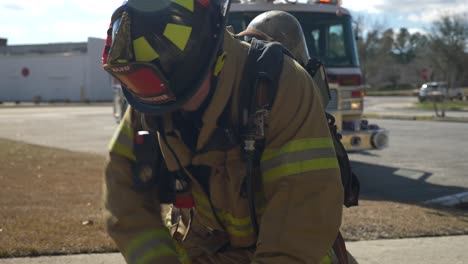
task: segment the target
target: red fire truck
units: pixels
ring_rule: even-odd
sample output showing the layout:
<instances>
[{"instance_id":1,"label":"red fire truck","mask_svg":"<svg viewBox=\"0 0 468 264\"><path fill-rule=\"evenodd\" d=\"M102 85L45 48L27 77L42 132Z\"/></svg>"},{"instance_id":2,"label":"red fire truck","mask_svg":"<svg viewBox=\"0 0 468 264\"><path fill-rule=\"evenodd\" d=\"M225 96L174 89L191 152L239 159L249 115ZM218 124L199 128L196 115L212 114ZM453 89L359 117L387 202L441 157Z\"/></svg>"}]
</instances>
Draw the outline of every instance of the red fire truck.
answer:
<instances>
[{"instance_id":1,"label":"red fire truck","mask_svg":"<svg viewBox=\"0 0 468 264\"><path fill-rule=\"evenodd\" d=\"M342 141L348 151L386 148L388 144L388 131L363 119L364 96L365 94L356 46L356 42L352 25L352 18L349 11L341 6L341 1L335 0L313 0L305 1L291 0L287 1L249 0L238 0L231 5L228 24L234 27L234 32L238 33L245 29L252 19L261 13L272 10L282 10L294 15L300 23L304 32L310 56L320 59L326 67L330 89L331 99L325 109L335 117L339 132L343 135Z\"/></svg>"}]
</instances>

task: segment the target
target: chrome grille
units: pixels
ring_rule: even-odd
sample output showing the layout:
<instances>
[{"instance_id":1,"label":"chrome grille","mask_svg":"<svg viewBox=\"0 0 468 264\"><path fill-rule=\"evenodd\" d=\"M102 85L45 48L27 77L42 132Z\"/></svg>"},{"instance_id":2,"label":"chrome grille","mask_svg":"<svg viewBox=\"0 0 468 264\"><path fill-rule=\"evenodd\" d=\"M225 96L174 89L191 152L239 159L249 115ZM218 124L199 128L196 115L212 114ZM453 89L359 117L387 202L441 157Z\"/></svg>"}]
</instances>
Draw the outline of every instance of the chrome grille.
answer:
<instances>
[{"instance_id":1,"label":"chrome grille","mask_svg":"<svg viewBox=\"0 0 468 264\"><path fill-rule=\"evenodd\" d=\"M330 89L330 97L331 97L329 102L326 108L326 110L337 110L338 106L338 102L337 98L338 94L337 89Z\"/></svg>"}]
</instances>

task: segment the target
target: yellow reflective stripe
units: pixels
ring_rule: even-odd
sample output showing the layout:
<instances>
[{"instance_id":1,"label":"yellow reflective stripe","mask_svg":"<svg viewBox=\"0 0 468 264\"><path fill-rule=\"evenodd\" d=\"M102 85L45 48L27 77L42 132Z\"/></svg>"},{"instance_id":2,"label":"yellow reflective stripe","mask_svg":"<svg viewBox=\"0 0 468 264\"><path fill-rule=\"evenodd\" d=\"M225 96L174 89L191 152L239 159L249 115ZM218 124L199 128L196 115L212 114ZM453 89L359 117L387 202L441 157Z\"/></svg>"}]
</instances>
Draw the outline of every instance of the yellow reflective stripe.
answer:
<instances>
[{"instance_id":1,"label":"yellow reflective stripe","mask_svg":"<svg viewBox=\"0 0 468 264\"><path fill-rule=\"evenodd\" d=\"M181 50L185 50L185 48L189 40L192 30L192 28L187 26L168 23L163 34L175 45Z\"/></svg>"},{"instance_id":2,"label":"yellow reflective stripe","mask_svg":"<svg viewBox=\"0 0 468 264\"><path fill-rule=\"evenodd\" d=\"M201 205L195 205L196 210L202 215L216 222L216 219L211 211L212 210L209 210L205 207Z\"/></svg>"},{"instance_id":3,"label":"yellow reflective stripe","mask_svg":"<svg viewBox=\"0 0 468 264\"><path fill-rule=\"evenodd\" d=\"M113 139L117 139L120 135L122 133L128 137L131 141L133 141L135 134L134 136L134 132L131 126L125 118L126 114L127 116L128 111L126 111L124 118L119 124L119 125L113 136Z\"/></svg>"},{"instance_id":4,"label":"yellow reflective stripe","mask_svg":"<svg viewBox=\"0 0 468 264\"><path fill-rule=\"evenodd\" d=\"M320 159L315 159L297 162L285 164L279 166L263 172L263 182L271 182L276 180L282 177L297 174L303 173L311 171L326 169L334 169L340 167L336 158L322 158Z\"/></svg>"},{"instance_id":5,"label":"yellow reflective stripe","mask_svg":"<svg viewBox=\"0 0 468 264\"><path fill-rule=\"evenodd\" d=\"M205 210L210 211L211 211L211 205L210 203L204 195L194 191L192 191L192 194L195 199L196 204L195 202L196 207L198 205L202 206Z\"/></svg>"},{"instance_id":6,"label":"yellow reflective stripe","mask_svg":"<svg viewBox=\"0 0 468 264\"><path fill-rule=\"evenodd\" d=\"M146 263L150 260L157 257L168 256L177 256L175 245L167 229L157 229L159 230L154 230L143 233L139 236L131 241L125 251L128 257L131 261L131 263Z\"/></svg>"},{"instance_id":7,"label":"yellow reflective stripe","mask_svg":"<svg viewBox=\"0 0 468 264\"><path fill-rule=\"evenodd\" d=\"M253 234L253 227L251 226L247 229L241 231L236 229L235 227L227 225L226 228L228 233L234 236L241 237L249 236L249 235Z\"/></svg>"},{"instance_id":8,"label":"yellow reflective stripe","mask_svg":"<svg viewBox=\"0 0 468 264\"><path fill-rule=\"evenodd\" d=\"M285 164L305 161L308 160L324 158L336 158L336 154L333 148L321 148L317 149L311 149L300 151L292 152L288 152L278 156L272 159L261 162L261 171L267 171L273 168L280 166L281 164Z\"/></svg>"},{"instance_id":9,"label":"yellow reflective stripe","mask_svg":"<svg viewBox=\"0 0 468 264\"><path fill-rule=\"evenodd\" d=\"M118 154L123 156L131 160L132 161L136 161L136 157L132 150L130 150L127 146L122 144L115 140L111 143L110 150L110 152Z\"/></svg>"},{"instance_id":10,"label":"yellow reflective stripe","mask_svg":"<svg viewBox=\"0 0 468 264\"><path fill-rule=\"evenodd\" d=\"M220 210L216 210L219 217L224 223L228 232L229 233L236 236L247 236L252 234L253 232L253 227L250 221L250 217L242 218L236 218L229 214Z\"/></svg>"},{"instance_id":11,"label":"yellow reflective stripe","mask_svg":"<svg viewBox=\"0 0 468 264\"><path fill-rule=\"evenodd\" d=\"M332 264L332 261L330 256L327 255L321 260L320 264Z\"/></svg>"},{"instance_id":12,"label":"yellow reflective stripe","mask_svg":"<svg viewBox=\"0 0 468 264\"><path fill-rule=\"evenodd\" d=\"M220 218L237 226L243 226L250 225L250 217L240 218L236 218L230 214L222 211L223 210L216 210L218 215L220 216Z\"/></svg>"},{"instance_id":13,"label":"yellow reflective stripe","mask_svg":"<svg viewBox=\"0 0 468 264\"><path fill-rule=\"evenodd\" d=\"M116 153L128 158L133 161L137 160L133 152L133 147L134 135L133 130L125 120L120 123L118 128L114 134L109 144L109 152Z\"/></svg>"},{"instance_id":14,"label":"yellow reflective stripe","mask_svg":"<svg viewBox=\"0 0 468 264\"><path fill-rule=\"evenodd\" d=\"M217 59L214 70L214 76L218 76L219 74L222 70L224 66L225 58L227 53L225 52L223 52Z\"/></svg>"},{"instance_id":15,"label":"yellow reflective stripe","mask_svg":"<svg viewBox=\"0 0 468 264\"><path fill-rule=\"evenodd\" d=\"M213 214L211 208L211 206L208 200L202 194L195 192L192 191L193 196L195 199L195 207L198 212L202 215L216 222L216 219Z\"/></svg>"},{"instance_id":16,"label":"yellow reflective stripe","mask_svg":"<svg viewBox=\"0 0 468 264\"><path fill-rule=\"evenodd\" d=\"M192 194L196 200L197 200L201 203L205 205L210 206L210 202L208 200L204 195L199 193L195 191L192 191Z\"/></svg>"},{"instance_id":17,"label":"yellow reflective stripe","mask_svg":"<svg viewBox=\"0 0 468 264\"><path fill-rule=\"evenodd\" d=\"M154 258L166 256L177 256L177 253L172 249L167 246L162 246L158 248L150 251L137 260L136 264L149 264L154 263Z\"/></svg>"},{"instance_id":18,"label":"yellow reflective stripe","mask_svg":"<svg viewBox=\"0 0 468 264\"><path fill-rule=\"evenodd\" d=\"M119 130L127 136L132 140L134 139L134 132L132 128L128 122L124 122L126 121L122 122L121 121L120 125Z\"/></svg>"},{"instance_id":19,"label":"yellow reflective stripe","mask_svg":"<svg viewBox=\"0 0 468 264\"><path fill-rule=\"evenodd\" d=\"M301 151L310 149L323 148L334 148L333 143L330 138L326 137L327 138L311 138L296 140L290 142L278 150L265 149L262 155L261 161L266 161L285 153Z\"/></svg>"},{"instance_id":20,"label":"yellow reflective stripe","mask_svg":"<svg viewBox=\"0 0 468 264\"><path fill-rule=\"evenodd\" d=\"M180 260L181 264L190 264L192 263L190 258L189 258L188 254L186 254L184 255L180 257L179 258L179 262Z\"/></svg>"},{"instance_id":21,"label":"yellow reflective stripe","mask_svg":"<svg viewBox=\"0 0 468 264\"><path fill-rule=\"evenodd\" d=\"M333 254L332 251L332 249L331 249L326 253L328 254L324 256L320 262L320 264L332 264L332 259L331 255Z\"/></svg>"},{"instance_id":22,"label":"yellow reflective stripe","mask_svg":"<svg viewBox=\"0 0 468 264\"><path fill-rule=\"evenodd\" d=\"M163 239L172 239L169 234L167 229L155 229L157 230L152 230L147 232L141 233L141 235L131 241L127 247L126 252L129 253L136 251L137 249L145 243L152 240Z\"/></svg>"},{"instance_id":23,"label":"yellow reflective stripe","mask_svg":"<svg viewBox=\"0 0 468 264\"><path fill-rule=\"evenodd\" d=\"M194 0L172 0L172 2L176 3L181 6L186 8L187 9L193 12L194 10Z\"/></svg>"},{"instance_id":24,"label":"yellow reflective stripe","mask_svg":"<svg viewBox=\"0 0 468 264\"><path fill-rule=\"evenodd\" d=\"M152 47L148 42L145 37L141 37L139 38L138 38L133 41L133 45L136 59L138 61L146 62L150 62L159 57L159 55Z\"/></svg>"},{"instance_id":25,"label":"yellow reflective stripe","mask_svg":"<svg viewBox=\"0 0 468 264\"><path fill-rule=\"evenodd\" d=\"M183 264L190 264L192 263L190 258L188 254L184 248L182 248L178 242L175 242L176 250L178 255L179 261Z\"/></svg>"},{"instance_id":26,"label":"yellow reflective stripe","mask_svg":"<svg viewBox=\"0 0 468 264\"><path fill-rule=\"evenodd\" d=\"M241 218L237 218L230 214L224 211L219 209L215 209L216 213L219 218L223 223L230 234L237 236L247 236L253 234L253 228L249 217ZM213 215L209 201L201 194L196 192L192 192L196 202L195 205L198 212L202 215L210 219L210 220L217 221L215 216Z\"/></svg>"}]
</instances>

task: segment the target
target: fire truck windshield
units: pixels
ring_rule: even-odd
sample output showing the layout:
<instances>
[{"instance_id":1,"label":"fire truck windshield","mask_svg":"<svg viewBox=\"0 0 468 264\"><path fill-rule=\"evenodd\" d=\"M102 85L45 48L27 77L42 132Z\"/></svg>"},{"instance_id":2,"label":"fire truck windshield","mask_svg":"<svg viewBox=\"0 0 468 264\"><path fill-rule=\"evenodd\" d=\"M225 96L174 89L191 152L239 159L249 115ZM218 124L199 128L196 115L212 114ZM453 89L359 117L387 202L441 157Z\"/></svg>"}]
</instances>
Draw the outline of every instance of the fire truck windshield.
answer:
<instances>
[{"instance_id":1,"label":"fire truck windshield","mask_svg":"<svg viewBox=\"0 0 468 264\"><path fill-rule=\"evenodd\" d=\"M359 67L359 64L354 36L351 23L351 17L347 15L339 16L329 13L295 12L289 12L298 19L303 29L309 51L310 56L319 58L324 63L326 67ZM230 13L228 25L232 25L236 33L240 32L245 29L252 19L262 12L237 12Z\"/></svg>"}]
</instances>

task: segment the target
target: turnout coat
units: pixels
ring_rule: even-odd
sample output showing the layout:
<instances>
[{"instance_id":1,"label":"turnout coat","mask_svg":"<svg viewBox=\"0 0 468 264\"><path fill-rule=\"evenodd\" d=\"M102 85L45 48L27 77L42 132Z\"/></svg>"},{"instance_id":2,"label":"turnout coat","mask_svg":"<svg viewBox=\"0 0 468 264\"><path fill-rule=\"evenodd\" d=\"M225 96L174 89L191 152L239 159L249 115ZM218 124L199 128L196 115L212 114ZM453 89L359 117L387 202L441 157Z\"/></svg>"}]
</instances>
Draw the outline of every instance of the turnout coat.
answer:
<instances>
[{"instance_id":1,"label":"turnout coat","mask_svg":"<svg viewBox=\"0 0 468 264\"><path fill-rule=\"evenodd\" d=\"M238 110L240 85L249 45L226 32L223 47L224 54L218 58L214 73L217 77L214 93L201 117L198 134L192 146L188 146L184 140L184 131L180 130L174 113L169 113L163 117L164 128L155 136L168 170L172 172L183 170L191 180L189 194L194 200L194 208L177 210L177 214L171 212L172 206L161 206L157 185L143 190L136 188L132 170L135 160L134 146L137 130L141 128L141 115L132 108L128 109L111 142L109 154L105 167L104 198L107 230L128 263L237 263L279 264L310 263L327 263L331 255L330 251L341 224L343 193L339 168L319 93L309 74L291 58L285 57L276 97L269 115L268 126L265 133L265 147L255 177L258 182L255 201L259 235L255 234L249 212L248 200L242 193L242 182L246 172L241 146L237 144L217 149L206 148L220 124L219 120L226 108L230 108L230 123L239 124Z\"/></svg>"}]
</instances>

